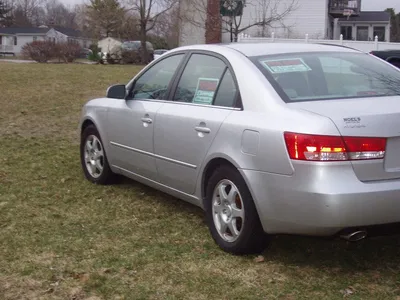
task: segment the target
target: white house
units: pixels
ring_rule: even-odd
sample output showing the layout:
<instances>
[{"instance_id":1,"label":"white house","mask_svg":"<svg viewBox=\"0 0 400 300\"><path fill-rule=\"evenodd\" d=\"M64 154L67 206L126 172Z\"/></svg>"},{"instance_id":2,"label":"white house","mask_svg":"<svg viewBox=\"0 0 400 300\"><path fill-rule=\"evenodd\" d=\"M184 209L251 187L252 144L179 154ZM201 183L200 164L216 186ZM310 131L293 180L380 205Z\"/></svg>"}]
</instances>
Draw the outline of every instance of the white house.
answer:
<instances>
[{"instance_id":1,"label":"white house","mask_svg":"<svg viewBox=\"0 0 400 300\"><path fill-rule=\"evenodd\" d=\"M347 18L340 18L334 34L334 39L339 39L341 33L344 40L371 41L377 36L379 41L386 42L390 42L390 16L388 12L361 11L358 16L351 17Z\"/></svg>"},{"instance_id":2,"label":"white house","mask_svg":"<svg viewBox=\"0 0 400 300\"><path fill-rule=\"evenodd\" d=\"M115 38L109 37L107 37L99 41L98 42L98 46L101 50L102 52L107 53L112 53L122 45L122 42L119 40Z\"/></svg>"},{"instance_id":3,"label":"white house","mask_svg":"<svg viewBox=\"0 0 400 300\"><path fill-rule=\"evenodd\" d=\"M276 38L303 38L307 34L312 39L339 39L341 33L346 32L346 38L357 40L372 40L375 34L383 41L390 42L390 15L385 12L360 12L361 0L297 0L294 9L281 20L273 23L264 30L256 26L247 29L244 33L253 36L271 36L273 31ZM199 6L207 7L207 0L180 0L180 13L181 17L180 36L180 45L187 45L201 43L205 43L205 37L206 33L204 23L206 19L206 9L198 9ZM267 16L281 14L292 4L294 0L247 0L241 18L241 29L262 19L262 14ZM230 34L223 22L221 33L221 42L230 42ZM348 19L346 13L352 13Z\"/></svg>"},{"instance_id":4,"label":"white house","mask_svg":"<svg viewBox=\"0 0 400 300\"><path fill-rule=\"evenodd\" d=\"M61 42L74 42L78 43L83 47L88 47L91 40L84 37L79 30L72 29L54 26L50 27L44 26L38 27L30 27L26 28L14 27L10 27L0 28L0 53L4 53L16 55L19 55L24 45L37 40L49 40Z\"/></svg>"}]
</instances>

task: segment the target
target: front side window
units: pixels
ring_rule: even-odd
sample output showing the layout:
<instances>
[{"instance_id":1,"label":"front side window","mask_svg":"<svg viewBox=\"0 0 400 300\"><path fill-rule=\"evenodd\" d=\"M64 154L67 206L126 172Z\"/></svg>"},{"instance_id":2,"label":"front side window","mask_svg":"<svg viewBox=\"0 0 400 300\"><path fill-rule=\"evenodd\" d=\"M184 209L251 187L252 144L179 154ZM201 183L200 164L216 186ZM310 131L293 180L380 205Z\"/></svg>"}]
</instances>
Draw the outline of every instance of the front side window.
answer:
<instances>
[{"instance_id":1,"label":"front side window","mask_svg":"<svg viewBox=\"0 0 400 300\"><path fill-rule=\"evenodd\" d=\"M387 96L400 96L400 71L393 68L381 60L367 54L362 53L344 52L314 52L312 53L296 53L281 55L275 55L260 57L253 57L251 59L271 83L284 100L288 102L318 100L376 97Z\"/></svg>"},{"instance_id":2,"label":"front side window","mask_svg":"<svg viewBox=\"0 0 400 300\"><path fill-rule=\"evenodd\" d=\"M203 54L193 54L189 60L183 72L174 96L174 101L211 105L214 99L214 96L218 88L221 79L227 67L222 60L212 56Z\"/></svg>"},{"instance_id":3,"label":"front side window","mask_svg":"<svg viewBox=\"0 0 400 300\"><path fill-rule=\"evenodd\" d=\"M165 100L167 96L168 87L184 55L185 54L177 54L164 59L154 65L143 74L140 77L135 83L135 84L129 98L132 99L152 99Z\"/></svg>"}]
</instances>

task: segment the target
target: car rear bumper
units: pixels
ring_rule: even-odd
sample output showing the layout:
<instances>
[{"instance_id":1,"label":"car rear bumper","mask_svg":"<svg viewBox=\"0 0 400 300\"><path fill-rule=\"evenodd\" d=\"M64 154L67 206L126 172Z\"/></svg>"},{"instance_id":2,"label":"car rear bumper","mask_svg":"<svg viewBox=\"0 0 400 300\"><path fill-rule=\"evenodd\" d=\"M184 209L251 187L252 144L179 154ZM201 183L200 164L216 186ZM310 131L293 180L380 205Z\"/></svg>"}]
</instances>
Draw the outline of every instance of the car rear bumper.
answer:
<instances>
[{"instance_id":1,"label":"car rear bumper","mask_svg":"<svg viewBox=\"0 0 400 300\"><path fill-rule=\"evenodd\" d=\"M267 233L276 234L294 234L324 236L334 235L344 229L351 227L362 227L400 222L400 180L392 180L365 183L358 180L350 163L318 163L296 162L294 165L295 171L293 176L287 176L250 170L241 170L253 196L263 227Z\"/></svg>"}]
</instances>

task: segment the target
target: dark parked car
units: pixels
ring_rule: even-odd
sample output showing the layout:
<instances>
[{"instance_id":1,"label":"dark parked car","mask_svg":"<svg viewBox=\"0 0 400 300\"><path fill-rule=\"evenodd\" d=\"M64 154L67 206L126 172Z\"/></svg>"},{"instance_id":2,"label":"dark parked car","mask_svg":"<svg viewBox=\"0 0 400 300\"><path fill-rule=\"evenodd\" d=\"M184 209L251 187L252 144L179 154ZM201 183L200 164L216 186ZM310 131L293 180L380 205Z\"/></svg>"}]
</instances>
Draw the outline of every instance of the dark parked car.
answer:
<instances>
[{"instance_id":1,"label":"dark parked car","mask_svg":"<svg viewBox=\"0 0 400 300\"><path fill-rule=\"evenodd\" d=\"M372 51L369 53L380 58L387 61L388 62L399 68L400 68L400 49L398 50L386 50L376 51Z\"/></svg>"},{"instance_id":2,"label":"dark parked car","mask_svg":"<svg viewBox=\"0 0 400 300\"><path fill-rule=\"evenodd\" d=\"M124 64L125 63L140 63L141 59L140 57L141 49L141 42L139 41L128 41L121 44L121 58ZM146 42L146 45L149 57L147 63L151 62L154 58L154 49L153 45L149 42Z\"/></svg>"},{"instance_id":3,"label":"dark parked car","mask_svg":"<svg viewBox=\"0 0 400 300\"><path fill-rule=\"evenodd\" d=\"M92 53L92 50L87 48L82 48L80 55L80 58L88 59L90 54Z\"/></svg>"}]
</instances>

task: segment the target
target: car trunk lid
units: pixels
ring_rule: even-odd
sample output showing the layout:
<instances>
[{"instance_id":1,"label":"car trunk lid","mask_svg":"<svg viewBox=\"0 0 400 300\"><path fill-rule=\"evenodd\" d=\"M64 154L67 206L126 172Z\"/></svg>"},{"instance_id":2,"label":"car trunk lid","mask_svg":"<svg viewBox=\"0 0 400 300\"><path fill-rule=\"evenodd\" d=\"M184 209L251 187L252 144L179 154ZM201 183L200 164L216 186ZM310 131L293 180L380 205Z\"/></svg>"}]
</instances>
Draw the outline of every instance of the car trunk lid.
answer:
<instances>
[{"instance_id":1,"label":"car trunk lid","mask_svg":"<svg viewBox=\"0 0 400 300\"><path fill-rule=\"evenodd\" d=\"M352 161L353 168L360 181L370 181L394 179L400 178L400 96L394 96L392 97L376 97L335 100L313 101L298 102L289 104L291 107L308 111L330 118L334 123L342 136L361 137L383 137L387 138L386 150L384 159L370 160Z\"/></svg>"}]
</instances>

